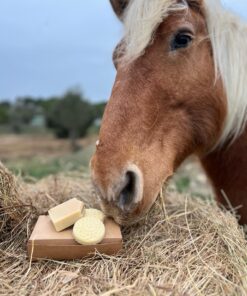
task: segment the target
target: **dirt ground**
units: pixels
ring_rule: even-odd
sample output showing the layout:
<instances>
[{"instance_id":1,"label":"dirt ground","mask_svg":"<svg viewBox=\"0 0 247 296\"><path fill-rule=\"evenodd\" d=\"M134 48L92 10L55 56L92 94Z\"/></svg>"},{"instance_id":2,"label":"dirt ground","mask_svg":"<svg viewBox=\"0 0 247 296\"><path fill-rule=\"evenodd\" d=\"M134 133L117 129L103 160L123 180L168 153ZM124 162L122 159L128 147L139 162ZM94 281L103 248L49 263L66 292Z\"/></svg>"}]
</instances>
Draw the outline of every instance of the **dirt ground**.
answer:
<instances>
[{"instance_id":1,"label":"dirt ground","mask_svg":"<svg viewBox=\"0 0 247 296\"><path fill-rule=\"evenodd\" d=\"M2 161L6 160L10 160L24 158L28 158L36 156L55 157L64 155L70 153L70 142L66 139L57 139L50 135L0 135L0 158ZM79 144L83 147L95 142L97 138L96 136L92 136L85 139L79 139Z\"/></svg>"}]
</instances>

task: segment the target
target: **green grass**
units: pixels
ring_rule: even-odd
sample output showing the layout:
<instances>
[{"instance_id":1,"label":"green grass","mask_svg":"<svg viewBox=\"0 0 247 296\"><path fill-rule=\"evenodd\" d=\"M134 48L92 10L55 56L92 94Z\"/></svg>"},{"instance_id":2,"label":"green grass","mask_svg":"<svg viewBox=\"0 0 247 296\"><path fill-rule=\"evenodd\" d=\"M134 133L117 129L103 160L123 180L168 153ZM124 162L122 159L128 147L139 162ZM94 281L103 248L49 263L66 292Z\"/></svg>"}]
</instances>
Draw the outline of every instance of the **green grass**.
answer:
<instances>
[{"instance_id":1,"label":"green grass","mask_svg":"<svg viewBox=\"0 0 247 296\"><path fill-rule=\"evenodd\" d=\"M190 187L190 185L191 181L189 177L185 176L184 177L180 177L175 183L177 191L180 193L182 193L187 192Z\"/></svg>"},{"instance_id":2,"label":"green grass","mask_svg":"<svg viewBox=\"0 0 247 296\"><path fill-rule=\"evenodd\" d=\"M76 153L54 158L39 157L35 157L30 159L24 159L12 160L5 162L5 165L12 171L16 174L26 178L33 177L31 178L39 179L43 178L49 175L56 174L63 172L64 173L72 171L82 171L84 172L89 170L89 162L94 150L94 145L91 145Z\"/></svg>"}]
</instances>

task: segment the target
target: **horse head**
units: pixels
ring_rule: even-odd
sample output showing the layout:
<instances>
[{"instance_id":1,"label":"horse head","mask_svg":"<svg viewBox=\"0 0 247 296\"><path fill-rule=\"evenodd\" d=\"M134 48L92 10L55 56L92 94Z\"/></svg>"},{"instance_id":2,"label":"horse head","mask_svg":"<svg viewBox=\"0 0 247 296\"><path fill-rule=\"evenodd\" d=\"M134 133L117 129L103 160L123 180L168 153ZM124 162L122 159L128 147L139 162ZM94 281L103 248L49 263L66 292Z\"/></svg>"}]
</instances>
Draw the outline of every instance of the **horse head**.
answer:
<instances>
[{"instance_id":1,"label":"horse head","mask_svg":"<svg viewBox=\"0 0 247 296\"><path fill-rule=\"evenodd\" d=\"M105 111L95 154L92 159L91 163L93 183L100 198L103 210L121 224L130 224L141 218L150 209L158 195L162 186L173 174L179 165L191 154L196 154L201 157L209 152L217 143L222 133L227 115L227 99L221 76L216 73L214 50L209 34L209 29L205 1L199 0L174 1L170 0L111 0L112 6L119 19L123 21L125 32L124 37L118 45L113 55L117 73L111 96Z\"/></svg>"}]
</instances>

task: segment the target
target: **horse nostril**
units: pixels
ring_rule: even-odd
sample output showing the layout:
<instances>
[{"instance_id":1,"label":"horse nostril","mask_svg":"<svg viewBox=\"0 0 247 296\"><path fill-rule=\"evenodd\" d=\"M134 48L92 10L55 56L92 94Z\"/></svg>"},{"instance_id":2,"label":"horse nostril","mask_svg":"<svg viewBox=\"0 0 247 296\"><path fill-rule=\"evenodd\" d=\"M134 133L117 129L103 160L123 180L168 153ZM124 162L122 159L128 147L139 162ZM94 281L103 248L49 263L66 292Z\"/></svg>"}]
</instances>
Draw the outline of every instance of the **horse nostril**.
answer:
<instances>
[{"instance_id":1,"label":"horse nostril","mask_svg":"<svg viewBox=\"0 0 247 296\"><path fill-rule=\"evenodd\" d=\"M126 213L135 210L137 206L141 201L143 197L144 184L143 181L143 175L140 169L136 165L132 164L119 174L116 174L114 178L105 179L101 176L93 172L92 177L92 181L96 192L99 199L101 203L109 206L111 205L116 208Z\"/></svg>"},{"instance_id":2,"label":"horse nostril","mask_svg":"<svg viewBox=\"0 0 247 296\"><path fill-rule=\"evenodd\" d=\"M128 210L134 201L135 201L138 189L137 186L138 186L137 181L137 177L135 172L131 171L127 171L125 177L125 181L122 189L119 196L119 207L123 210Z\"/></svg>"}]
</instances>

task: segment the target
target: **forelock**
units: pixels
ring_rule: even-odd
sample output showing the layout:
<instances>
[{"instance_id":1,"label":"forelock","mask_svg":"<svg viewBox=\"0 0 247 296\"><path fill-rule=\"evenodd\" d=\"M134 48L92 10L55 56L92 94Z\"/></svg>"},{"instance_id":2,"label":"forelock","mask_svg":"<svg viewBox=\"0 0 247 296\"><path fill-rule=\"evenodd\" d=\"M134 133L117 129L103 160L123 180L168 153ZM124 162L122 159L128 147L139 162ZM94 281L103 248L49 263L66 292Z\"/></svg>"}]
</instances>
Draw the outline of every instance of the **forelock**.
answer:
<instances>
[{"instance_id":1,"label":"forelock","mask_svg":"<svg viewBox=\"0 0 247 296\"><path fill-rule=\"evenodd\" d=\"M183 1L179 2L175 0L132 0L126 10L125 14L123 18L124 26L124 38L122 43L124 50L124 55L122 55L126 63L134 60L143 54L148 45L152 42L153 38L155 32L158 27L166 17L173 12L178 11L184 10L188 8L187 2Z\"/></svg>"}]
</instances>

